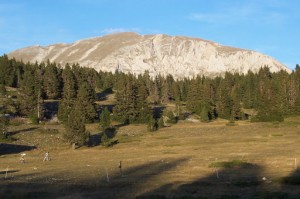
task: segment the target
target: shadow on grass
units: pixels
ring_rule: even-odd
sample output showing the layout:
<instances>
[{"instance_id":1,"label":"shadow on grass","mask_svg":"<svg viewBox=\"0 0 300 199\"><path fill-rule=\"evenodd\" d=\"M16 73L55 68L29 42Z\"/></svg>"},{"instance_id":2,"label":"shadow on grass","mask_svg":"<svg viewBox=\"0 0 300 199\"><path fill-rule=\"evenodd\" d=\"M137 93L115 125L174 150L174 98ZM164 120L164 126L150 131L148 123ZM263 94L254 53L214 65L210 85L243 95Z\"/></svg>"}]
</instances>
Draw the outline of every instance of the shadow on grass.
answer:
<instances>
[{"instance_id":1,"label":"shadow on grass","mask_svg":"<svg viewBox=\"0 0 300 199\"><path fill-rule=\"evenodd\" d=\"M107 97L108 95L113 93L112 88L108 88L102 91L103 92L96 93L97 98L99 101L103 101L107 100Z\"/></svg>"},{"instance_id":2,"label":"shadow on grass","mask_svg":"<svg viewBox=\"0 0 300 199\"><path fill-rule=\"evenodd\" d=\"M115 128L108 128L110 129L106 129L105 132L102 132L95 134L90 136L88 146L91 147L97 146L103 143L103 137L104 133L105 133L108 139L110 139L111 141L112 146L118 143L118 141L117 140L111 140L115 137L117 133L117 129Z\"/></svg>"},{"instance_id":3,"label":"shadow on grass","mask_svg":"<svg viewBox=\"0 0 300 199\"><path fill-rule=\"evenodd\" d=\"M35 130L39 128L40 127L33 127L29 128L19 130L15 131L14 131L7 133L10 135L15 135L19 133L22 133Z\"/></svg>"},{"instance_id":4,"label":"shadow on grass","mask_svg":"<svg viewBox=\"0 0 300 199\"><path fill-rule=\"evenodd\" d=\"M106 198L117 198L128 199L135 198L136 196L141 194L147 185L147 183L151 183L154 179L173 169L187 160L186 158L171 160L167 161L155 161L126 169L126 163L123 164L123 173L118 172L117 164L114 172L109 172L109 183L106 175L101 175L97 172L94 176L89 178L80 180L76 179L71 180L67 177L63 179L64 173L56 173L55 176L46 176L46 174L39 178L38 176L33 173L20 176L16 176L14 180L10 181L8 180L4 181L0 181L0 198L21 198L25 199L34 198L87 198L91 199ZM105 168L100 169L105 172ZM25 179L22 182L21 179Z\"/></svg>"},{"instance_id":5,"label":"shadow on grass","mask_svg":"<svg viewBox=\"0 0 300 199\"><path fill-rule=\"evenodd\" d=\"M212 170L211 175L199 178L189 182L185 181L171 181L172 183L156 186L162 184L158 181L168 172L176 172L178 168L190 158L182 158L178 159L171 159L163 161L155 161L129 168L126 168L126 162L122 172L118 172L118 168L115 168L114 172L110 171L105 173L105 168L99 168L102 172L101 176L97 171L93 177L89 177L80 180L75 178L64 178L62 173L56 173L55 176L44 176L40 178L36 176L28 180L33 174L29 174L18 177L25 180L21 183L17 183L21 181L14 181L7 183L7 181L0 182L1 189L0 192L0 198L92 198L120 198L125 199L137 198L142 199L149 198L153 199L158 198L163 199L167 198L178 199L276 199L295 199L299 197L299 185L293 187L297 192L289 193L288 189L278 186L273 186L268 180L263 178L263 168L257 165L248 163L245 167L220 168L219 170ZM290 176L298 176L298 171ZM163 180L168 183L168 178Z\"/></svg>"},{"instance_id":6,"label":"shadow on grass","mask_svg":"<svg viewBox=\"0 0 300 199\"><path fill-rule=\"evenodd\" d=\"M300 170L298 169L294 171L290 176L282 178L281 181L283 185L291 185L300 186Z\"/></svg>"},{"instance_id":7,"label":"shadow on grass","mask_svg":"<svg viewBox=\"0 0 300 199\"><path fill-rule=\"evenodd\" d=\"M299 187L292 187L292 190L299 190L297 191L291 191L291 188L284 187L284 185L295 185L299 186L299 172L296 172L290 176L285 178L287 180L280 183L283 186L274 186L271 180L262 175L263 168L254 164L247 163L247 165L239 167L228 167L217 170L216 168L212 174L189 183L182 183L181 185L175 184L167 184L149 192L135 197L141 199L159 198L163 199L167 198L178 199L276 199L296 199L300 198L300 192Z\"/></svg>"},{"instance_id":8,"label":"shadow on grass","mask_svg":"<svg viewBox=\"0 0 300 199\"><path fill-rule=\"evenodd\" d=\"M18 172L21 170L9 170L7 171L0 171L0 176L2 174L6 174L7 173L8 174Z\"/></svg>"},{"instance_id":9,"label":"shadow on grass","mask_svg":"<svg viewBox=\"0 0 300 199\"><path fill-rule=\"evenodd\" d=\"M26 151L29 151L32 150L37 148L34 146L22 145L10 144L4 143L0 143L0 155L11 154L18 153Z\"/></svg>"}]
</instances>

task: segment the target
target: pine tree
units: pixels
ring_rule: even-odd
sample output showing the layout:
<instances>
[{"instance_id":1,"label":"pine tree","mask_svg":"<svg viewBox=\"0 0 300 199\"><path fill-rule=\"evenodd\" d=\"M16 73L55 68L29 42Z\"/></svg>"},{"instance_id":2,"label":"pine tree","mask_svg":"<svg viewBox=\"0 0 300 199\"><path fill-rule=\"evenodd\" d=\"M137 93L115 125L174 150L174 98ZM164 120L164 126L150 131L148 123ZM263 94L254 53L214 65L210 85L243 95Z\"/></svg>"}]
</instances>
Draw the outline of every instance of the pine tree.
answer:
<instances>
[{"instance_id":1,"label":"pine tree","mask_svg":"<svg viewBox=\"0 0 300 199\"><path fill-rule=\"evenodd\" d=\"M88 135L85 128L85 118L84 114L81 110L80 107L76 107L76 105L69 115L67 123L65 125L65 129L64 138L71 144L73 144L81 146L88 142Z\"/></svg>"},{"instance_id":2,"label":"pine tree","mask_svg":"<svg viewBox=\"0 0 300 199\"><path fill-rule=\"evenodd\" d=\"M38 98L36 86L37 86L36 83L34 76L34 71L29 67L31 66L27 65L23 77L20 90L20 94L18 97L18 98L20 105L20 111L22 115L31 116L36 115L37 117L37 110Z\"/></svg>"},{"instance_id":3,"label":"pine tree","mask_svg":"<svg viewBox=\"0 0 300 199\"><path fill-rule=\"evenodd\" d=\"M148 126L148 131L152 132L158 130L158 125L156 120L152 117L149 119Z\"/></svg>"},{"instance_id":4,"label":"pine tree","mask_svg":"<svg viewBox=\"0 0 300 199\"><path fill-rule=\"evenodd\" d=\"M58 115L58 119L63 122L67 122L68 118L68 116L70 113L75 102L76 94L76 89L77 87L75 77L69 65L67 64L65 67L65 68L62 73L63 86L62 95L62 99L59 104Z\"/></svg>"},{"instance_id":5,"label":"pine tree","mask_svg":"<svg viewBox=\"0 0 300 199\"><path fill-rule=\"evenodd\" d=\"M44 82L43 85L47 99L58 99L56 98L60 97L60 92L59 87L60 89L60 84L59 79L58 72L57 68L55 64L51 64L48 60L43 77Z\"/></svg>"},{"instance_id":6,"label":"pine tree","mask_svg":"<svg viewBox=\"0 0 300 199\"><path fill-rule=\"evenodd\" d=\"M102 128L104 131L110 127L111 127L111 119L109 110L108 110L106 106L100 115L100 124Z\"/></svg>"},{"instance_id":7,"label":"pine tree","mask_svg":"<svg viewBox=\"0 0 300 199\"><path fill-rule=\"evenodd\" d=\"M116 94L116 98L117 102L115 107L113 111L114 119L120 122L125 123L144 123L148 122L151 112L146 101L147 95L145 95L140 89L139 91L138 83L136 83L133 76L129 76L124 82L123 87L119 89Z\"/></svg>"},{"instance_id":8,"label":"pine tree","mask_svg":"<svg viewBox=\"0 0 300 199\"><path fill-rule=\"evenodd\" d=\"M7 55L4 55L0 57L0 84L3 84L9 86L15 86L16 82L16 72L15 68L12 63L13 60L8 59Z\"/></svg>"},{"instance_id":9,"label":"pine tree","mask_svg":"<svg viewBox=\"0 0 300 199\"><path fill-rule=\"evenodd\" d=\"M80 85L77 96L77 100L75 103L76 107L79 109L80 109L84 116L86 122L93 122L96 116L95 104L95 100L96 96L95 92L90 85L86 83L82 83L82 85Z\"/></svg>"},{"instance_id":10,"label":"pine tree","mask_svg":"<svg viewBox=\"0 0 300 199\"><path fill-rule=\"evenodd\" d=\"M203 106L202 110L200 115L202 123L203 122L207 122L211 119L209 119L209 114L208 116L209 113L206 106Z\"/></svg>"},{"instance_id":11,"label":"pine tree","mask_svg":"<svg viewBox=\"0 0 300 199\"><path fill-rule=\"evenodd\" d=\"M1 84L0 85L0 96L3 95L1 96L6 96L7 92L5 87L3 83Z\"/></svg>"}]
</instances>

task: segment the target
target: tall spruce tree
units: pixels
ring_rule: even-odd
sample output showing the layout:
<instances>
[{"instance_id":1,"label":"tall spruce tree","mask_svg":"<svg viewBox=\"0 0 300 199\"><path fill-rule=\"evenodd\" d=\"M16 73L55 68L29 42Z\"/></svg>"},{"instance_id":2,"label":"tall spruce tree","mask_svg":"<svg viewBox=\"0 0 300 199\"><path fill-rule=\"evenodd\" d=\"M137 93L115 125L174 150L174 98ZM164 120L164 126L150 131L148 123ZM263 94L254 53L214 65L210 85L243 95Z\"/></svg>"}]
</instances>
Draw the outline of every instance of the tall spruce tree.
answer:
<instances>
[{"instance_id":1,"label":"tall spruce tree","mask_svg":"<svg viewBox=\"0 0 300 199\"><path fill-rule=\"evenodd\" d=\"M59 96L60 98L60 84L59 80L58 71L55 63L53 64L49 62L49 59L45 68L45 72L43 78L44 82L43 86L45 91L46 97L48 99L57 99Z\"/></svg>"},{"instance_id":2,"label":"tall spruce tree","mask_svg":"<svg viewBox=\"0 0 300 199\"><path fill-rule=\"evenodd\" d=\"M147 96L143 89L138 87L139 84L135 81L133 76L129 76L124 82L123 88L120 88L117 93L116 96L117 103L113 111L115 121L116 120L123 123L144 123L148 122L151 112L149 107L146 101Z\"/></svg>"},{"instance_id":3,"label":"tall spruce tree","mask_svg":"<svg viewBox=\"0 0 300 199\"><path fill-rule=\"evenodd\" d=\"M84 116L86 122L93 122L96 117L96 113L95 104L96 95L94 89L88 83L84 82L79 87L79 89L77 95L77 99L75 103L76 107L76 108L80 109Z\"/></svg>"},{"instance_id":4,"label":"tall spruce tree","mask_svg":"<svg viewBox=\"0 0 300 199\"><path fill-rule=\"evenodd\" d=\"M104 129L104 131L109 128L111 127L111 119L109 110L108 110L106 106L100 115L100 124L102 128L103 131Z\"/></svg>"},{"instance_id":5,"label":"tall spruce tree","mask_svg":"<svg viewBox=\"0 0 300 199\"><path fill-rule=\"evenodd\" d=\"M24 70L23 78L21 83L20 92L18 98L20 105L20 112L22 115L31 116L37 116L38 95L37 91L38 91L36 83L34 76L34 69L32 69L30 65L27 64L27 65Z\"/></svg>"},{"instance_id":6,"label":"tall spruce tree","mask_svg":"<svg viewBox=\"0 0 300 199\"><path fill-rule=\"evenodd\" d=\"M75 77L68 63L62 73L63 86L62 95L62 99L59 104L58 114L58 118L60 121L67 122L68 118L68 116L70 113L74 104L76 96L76 89L77 87Z\"/></svg>"},{"instance_id":7,"label":"tall spruce tree","mask_svg":"<svg viewBox=\"0 0 300 199\"><path fill-rule=\"evenodd\" d=\"M72 110L68 118L67 123L65 123L65 129L64 138L71 144L75 144L81 146L88 142L88 133L86 132L85 123L85 116L80 107L76 107L76 105Z\"/></svg>"}]
</instances>

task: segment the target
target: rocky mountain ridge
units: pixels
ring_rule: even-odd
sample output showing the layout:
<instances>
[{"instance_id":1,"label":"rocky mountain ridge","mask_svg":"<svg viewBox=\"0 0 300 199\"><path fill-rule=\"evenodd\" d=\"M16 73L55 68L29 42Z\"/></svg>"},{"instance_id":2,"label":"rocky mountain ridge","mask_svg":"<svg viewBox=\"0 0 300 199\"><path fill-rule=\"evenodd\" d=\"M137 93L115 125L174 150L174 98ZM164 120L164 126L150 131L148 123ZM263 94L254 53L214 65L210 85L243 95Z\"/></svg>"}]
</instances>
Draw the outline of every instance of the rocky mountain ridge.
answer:
<instances>
[{"instance_id":1,"label":"rocky mountain ridge","mask_svg":"<svg viewBox=\"0 0 300 199\"><path fill-rule=\"evenodd\" d=\"M153 35L141 35L129 32L130 33L121 33L86 39L77 41L71 44L57 44L46 46L32 46L14 51L8 54L10 58L14 57L18 60L22 60L25 62L45 62L48 60L61 64L63 66L67 63L77 63L83 66L95 68L97 70L116 72L114 71L118 70L127 73L141 74L147 69L151 76L172 74L175 78L193 77L197 75L214 76L229 72L246 73L250 70L256 73L262 66L268 66L272 72L283 70L290 72L288 68L278 61L271 57L258 52L236 48L221 45L214 42L201 39L178 36L170 36L161 34Z\"/></svg>"}]
</instances>

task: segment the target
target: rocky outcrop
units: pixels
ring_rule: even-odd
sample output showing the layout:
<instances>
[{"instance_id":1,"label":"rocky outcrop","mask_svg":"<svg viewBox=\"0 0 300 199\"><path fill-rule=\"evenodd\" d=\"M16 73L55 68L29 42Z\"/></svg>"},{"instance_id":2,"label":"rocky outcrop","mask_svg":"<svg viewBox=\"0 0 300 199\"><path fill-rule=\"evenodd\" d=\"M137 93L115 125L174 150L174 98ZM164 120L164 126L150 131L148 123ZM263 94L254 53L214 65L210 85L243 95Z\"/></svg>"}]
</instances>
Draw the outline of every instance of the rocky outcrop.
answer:
<instances>
[{"instance_id":1,"label":"rocky outcrop","mask_svg":"<svg viewBox=\"0 0 300 199\"><path fill-rule=\"evenodd\" d=\"M215 76L227 72L247 73L249 69L254 72L258 71L260 67L268 66L272 72L282 70L290 71L287 67L271 57L254 51L247 50L224 46L217 43L200 39L185 37L164 35L160 34L156 35L139 35L135 33L120 33L82 40L76 42L72 44L57 44L44 47L40 46L34 46L21 49L12 52L7 55L11 58L14 57L18 60L33 62L43 62L48 61L59 63L63 66L67 63L78 63L82 66L91 67L97 70L109 71L113 72L117 69L126 73L129 72L137 74L141 74L147 69L152 76L159 74L165 75L172 74L175 78L192 77L198 75Z\"/></svg>"}]
</instances>

